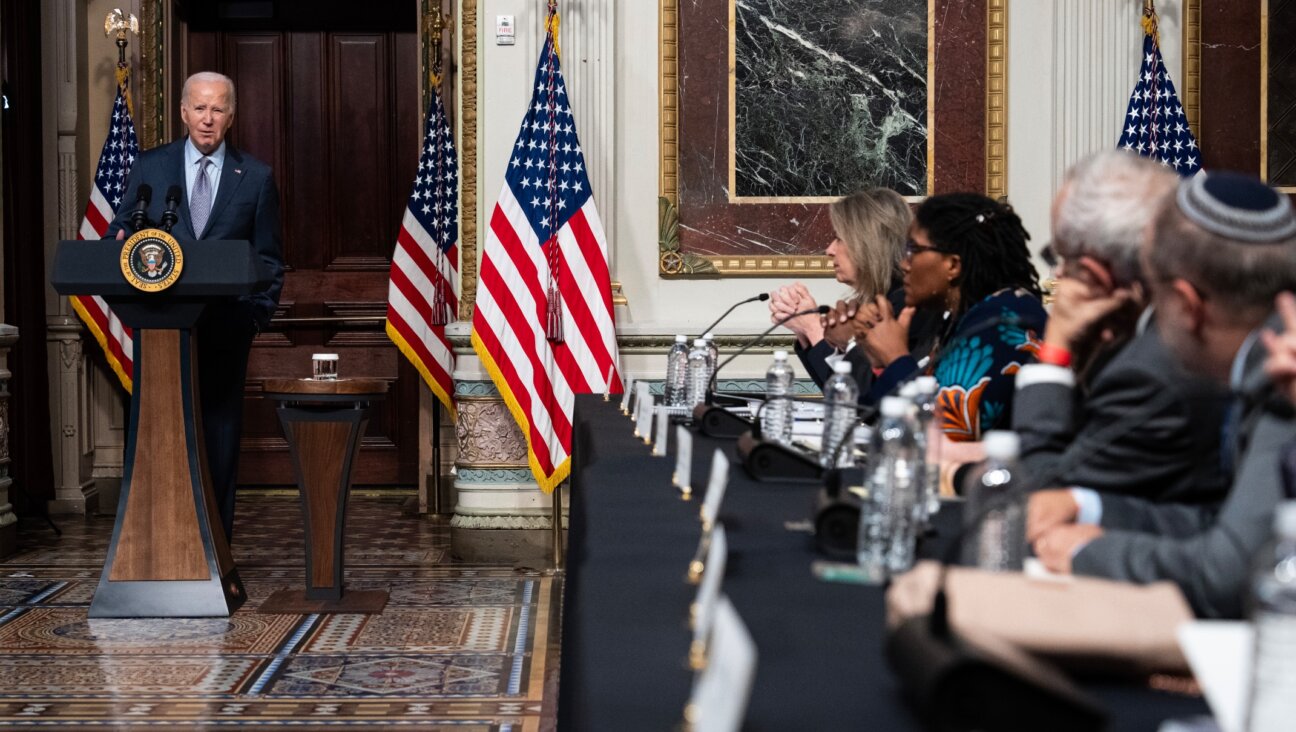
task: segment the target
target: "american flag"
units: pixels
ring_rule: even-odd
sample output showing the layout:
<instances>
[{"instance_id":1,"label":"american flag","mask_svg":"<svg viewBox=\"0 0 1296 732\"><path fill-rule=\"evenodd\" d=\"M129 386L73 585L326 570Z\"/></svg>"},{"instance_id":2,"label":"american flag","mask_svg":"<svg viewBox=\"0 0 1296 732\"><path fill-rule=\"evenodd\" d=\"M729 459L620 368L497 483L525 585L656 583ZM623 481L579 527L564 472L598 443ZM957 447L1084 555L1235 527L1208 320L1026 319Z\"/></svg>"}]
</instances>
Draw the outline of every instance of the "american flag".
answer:
<instances>
[{"instance_id":1,"label":"american flag","mask_svg":"<svg viewBox=\"0 0 1296 732\"><path fill-rule=\"evenodd\" d=\"M454 413L453 388L454 353L445 331L446 324L456 319L458 308L458 172L454 141L440 94L434 89L426 118L422 148L412 192L407 203L391 265L386 331L391 339L412 363L441 402Z\"/></svg>"},{"instance_id":2,"label":"american flag","mask_svg":"<svg viewBox=\"0 0 1296 732\"><path fill-rule=\"evenodd\" d=\"M1201 169L1201 154L1177 95L1173 81L1164 64L1154 22L1145 24L1144 54L1139 77L1131 97L1124 122L1124 129L1118 143L1119 147L1158 161L1187 178Z\"/></svg>"},{"instance_id":3,"label":"american flag","mask_svg":"<svg viewBox=\"0 0 1296 732\"><path fill-rule=\"evenodd\" d=\"M554 41L555 21L551 15L547 37L538 62L532 99L511 154L502 191L492 214L486 234L472 333L473 345L507 403L528 442L530 468L543 491L551 491L569 474L574 394L621 391L606 241L593 198ZM561 318L561 334L545 331L549 316ZM548 298L551 283L560 294L560 308Z\"/></svg>"},{"instance_id":4,"label":"american flag","mask_svg":"<svg viewBox=\"0 0 1296 732\"><path fill-rule=\"evenodd\" d=\"M119 69L117 94L113 104L108 134L102 149L86 209L78 234L79 240L100 239L108 228L121 204L132 164L139 153L139 145L131 114L124 69ZM109 364L128 393L132 390L133 379L133 338L131 329L125 327L99 296L74 296L69 299L73 307L102 348Z\"/></svg>"}]
</instances>

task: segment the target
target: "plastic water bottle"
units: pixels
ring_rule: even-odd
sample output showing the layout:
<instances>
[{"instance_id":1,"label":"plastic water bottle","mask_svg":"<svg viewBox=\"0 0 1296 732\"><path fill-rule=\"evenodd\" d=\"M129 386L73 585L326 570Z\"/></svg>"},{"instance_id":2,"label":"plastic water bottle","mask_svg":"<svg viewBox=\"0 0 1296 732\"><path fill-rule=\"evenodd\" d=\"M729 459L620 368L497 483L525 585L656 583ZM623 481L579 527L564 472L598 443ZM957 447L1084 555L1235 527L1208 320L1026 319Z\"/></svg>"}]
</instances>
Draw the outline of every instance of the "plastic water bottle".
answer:
<instances>
[{"instance_id":1,"label":"plastic water bottle","mask_svg":"<svg viewBox=\"0 0 1296 732\"><path fill-rule=\"evenodd\" d=\"M907 571L914 563L920 506L919 497L920 482L918 472L921 461L911 425L911 403L901 397L888 397L883 399L881 407L882 417L874 436L873 461L868 480L868 497L861 507L857 554L858 562L867 575L879 579L887 575Z\"/></svg>"},{"instance_id":2,"label":"plastic water bottle","mask_svg":"<svg viewBox=\"0 0 1296 732\"><path fill-rule=\"evenodd\" d=\"M793 430L793 403L783 397L790 395L793 379L793 371L788 361L788 351L779 350L774 352L774 360L766 375L766 403L761 424L761 436L766 441L787 444L791 442Z\"/></svg>"},{"instance_id":3,"label":"plastic water bottle","mask_svg":"<svg viewBox=\"0 0 1296 732\"><path fill-rule=\"evenodd\" d=\"M929 517L940 511L939 487L940 483L940 463L941 443L939 439L931 440L931 425L936 421L938 382L935 376L920 376L912 382L917 393L913 400L917 411L917 428L922 436L921 446L923 450L924 462L922 494L924 505L924 516Z\"/></svg>"},{"instance_id":4,"label":"plastic water bottle","mask_svg":"<svg viewBox=\"0 0 1296 732\"><path fill-rule=\"evenodd\" d=\"M664 389L664 403L669 406L683 406L686 402L687 366L688 354L687 339L685 335L676 335L674 344L669 352Z\"/></svg>"},{"instance_id":5,"label":"plastic water bottle","mask_svg":"<svg viewBox=\"0 0 1296 732\"><path fill-rule=\"evenodd\" d=\"M1255 633L1252 675L1245 730L1249 732L1274 732L1290 730L1296 717L1296 593L1296 501L1289 501L1279 505L1274 522L1274 538L1260 552L1255 561L1251 588L1252 602L1251 614Z\"/></svg>"},{"instance_id":6,"label":"plastic water bottle","mask_svg":"<svg viewBox=\"0 0 1296 732\"><path fill-rule=\"evenodd\" d=\"M856 412L853 408L858 402L858 386L851 373L851 363L839 360L834 366L834 375L824 384L823 391L825 405L820 457L820 463L823 468L842 467L852 467L854 463L852 447L854 426L856 422Z\"/></svg>"},{"instance_id":7,"label":"plastic water bottle","mask_svg":"<svg viewBox=\"0 0 1296 732\"><path fill-rule=\"evenodd\" d=\"M709 370L714 374L718 361L718 350L714 343L714 336L712 332L708 332L703 335L703 339L706 343L709 361Z\"/></svg>"},{"instance_id":8,"label":"plastic water bottle","mask_svg":"<svg viewBox=\"0 0 1296 732\"><path fill-rule=\"evenodd\" d=\"M701 339L696 339L687 357L686 386L686 395L685 404L691 407L704 402L711 377L709 365L710 360L705 341Z\"/></svg>"},{"instance_id":9,"label":"plastic water bottle","mask_svg":"<svg viewBox=\"0 0 1296 732\"><path fill-rule=\"evenodd\" d=\"M1005 431L989 431L982 437L987 460L967 477L964 492L968 499L965 516L967 521L974 521L985 512L978 525L969 524L963 547L964 563L991 571L1018 571L1022 569L1025 553L1025 516L1023 495L1007 498L1024 480L1019 463L1020 441L1016 433Z\"/></svg>"},{"instance_id":10,"label":"plastic water bottle","mask_svg":"<svg viewBox=\"0 0 1296 732\"><path fill-rule=\"evenodd\" d=\"M920 402L921 396L916 381L909 381L902 385L898 396L907 402L907 418L917 451L915 469L916 496L915 505L920 523L925 526L927 522L927 505L925 493L926 479L928 467L925 457L928 451L927 435L922 427Z\"/></svg>"}]
</instances>

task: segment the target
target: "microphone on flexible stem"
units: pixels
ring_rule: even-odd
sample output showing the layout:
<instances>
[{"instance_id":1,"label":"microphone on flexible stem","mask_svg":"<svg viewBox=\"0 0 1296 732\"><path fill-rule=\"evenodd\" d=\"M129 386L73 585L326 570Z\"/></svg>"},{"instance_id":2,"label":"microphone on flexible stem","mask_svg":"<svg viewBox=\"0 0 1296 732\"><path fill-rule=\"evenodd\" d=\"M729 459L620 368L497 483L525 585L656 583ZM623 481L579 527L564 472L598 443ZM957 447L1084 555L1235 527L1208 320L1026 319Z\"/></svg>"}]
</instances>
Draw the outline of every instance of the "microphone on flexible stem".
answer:
<instances>
[{"instance_id":1,"label":"microphone on flexible stem","mask_svg":"<svg viewBox=\"0 0 1296 732\"><path fill-rule=\"evenodd\" d=\"M737 351L716 367L707 385L705 403L695 406L693 412L694 423L698 425L701 432L707 436L731 438L737 437L752 429L752 423L722 408L712 406L715 386L719 372L736 358L762 342L773 331L796 317L818 314L826 314L830 308L824 304L818 307L793 313L779 320L754 339L745 344Z\"/></svg>"},{"instance_id":2,"label":"microphone on flexible stem","mask_svg":"<svg viewBox=\"0 0 1296 732\"><path fill-rule=\"evenodd\" d=\"M129 220L132 228L136 231L146 228L148 224L147 214L147 210L151 202L152 190L150 185L146 184L141 184L138 189L136 202L129 215Z\"/></svg>"},{"instance_id":3,"label":"microphone on flexible stem","mask_svg":"<svg viewBox=\"0 0 1296 732\"><path fill-rule=\"evenodd\" d=\"M715 327L732 313L736 309L742 305L758 301L763 302L769 300L770 296L769 293L760 293L759 295L746 299L736 303L730 307L718 318L708 326L702 330L697 337L702 338L708 333L713 331Z\"/></svg>"},{"instance_id":4,"label":"microphone on flexible stem","mask_svg":"<svg viewBox=\"0 0 1296 732\"><path fill-rule=\"evenodd\" d=\"M166 196L166 208L161 219L162 228L169 233L174 225L178 220L178 216L177 209L181 200L181 189L179 185L173 185L168 188Z\"/></svg>"},{"instance_id":5,"label":"microphone on flexible stem","mask_svg":"<svg viewBox=\"0 0 1296 732\"><path fill-rule=\"evenodd\" d=\"M914 703L932 715L931 726L940 729L1062 729L1056 725L1066 719L1068 730L1097 730L1105 727L1106 713L1051 664L1020 651L1000 652L960 637L950 623L947 584L948 568L956 561L963 542L993 512L1025 497L1036 490L1053 484L1073 468L1178 402L1178 396L1165 390L1141 408L1074 443L1066 458L1033 479L1029 476L1014 489L991 500L963 522L941 554L941 569L930 615L909 618L888 633L885 655ZM961 704L950 705L957 698Z\"/></svg>"}]
</instances>

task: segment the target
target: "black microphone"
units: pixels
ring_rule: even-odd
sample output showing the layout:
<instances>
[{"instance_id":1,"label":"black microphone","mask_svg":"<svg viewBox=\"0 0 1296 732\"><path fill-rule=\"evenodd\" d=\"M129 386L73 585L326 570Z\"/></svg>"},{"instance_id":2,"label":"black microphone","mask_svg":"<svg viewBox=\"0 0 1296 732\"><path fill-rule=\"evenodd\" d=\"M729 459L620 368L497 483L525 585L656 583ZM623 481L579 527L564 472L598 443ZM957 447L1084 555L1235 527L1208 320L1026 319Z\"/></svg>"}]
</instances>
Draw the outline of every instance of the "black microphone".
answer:
<instances>
[{"instance_id":1,"label":"black microphone","mask_svg":"<svg viewBox=\"0 0 1296 732\"><path fill-rule=\"evenodd\" d=\"M761 342L777 328L794 318L806 315L825 314L829 311L829 307L825 305L791 314L781 319L754 339L745 344L737 351L716 367L707 385L705 402L694 407L693 412L693 422L703 434L714 437L736 438L752 429L752 423L722 408L712 406L714 399L714 391L718 373L733 360Z\"/></svg>"},{"instance_id":2,"label":"black microphone","mask_svg":"<svg viewBox=\"0 0 1296 732\"><path fill-rule=\"evenodd\" d=\"M759 301L763 302L769 300L770 296L769 293L761 293L759 295L746 299L734 304L729 308L718 318L703 330L697 337L702 338L708 333L713 331L715 327L732 313L736 309L740 306L749 303Z\"/></svg>"},{"instance_id":3,"label":"black microphone","mask_svg":"<svg viewBox=\"0 0 1296 732\"><path fill-rule=\"evenodd\" d=\"M824 315L830 311L830 306L822 305L815 308L808 309L793 313L779 320L754 339L745 344L737 351L716 367L707 386L708 404L710 403L710 395L713 394L718 375L721 370L736 358L757 345L763 342L765 338L775 330L794 318L813 314Z\"/></svg>"},{"instance_id":4,"label":"black microphone","mask_svg":"<svg viewBox=\"0 0 1296 732\"><path fill-rule=\"evenodd\" d=\"M131 227L136 231L146 228L148 223L147 214L147 210L151 202L152 190L150 185L146 184L141 184L138 189L136 203L130 212L129 217Z\"/></svg>"},{"instance_id":5,"label":"black microphone","mask_svg":"<svg viewBox=\"0 0 1296 732\"><path fill-rule=\"evenodd\" d=\"M177 209L181 200L182 192L179 185L173 185L168 188L166 196L166 208L162 216L161 222L163 229L169 233L174 225L178 220L178 216Z\"/></svg>"}]
</instances>

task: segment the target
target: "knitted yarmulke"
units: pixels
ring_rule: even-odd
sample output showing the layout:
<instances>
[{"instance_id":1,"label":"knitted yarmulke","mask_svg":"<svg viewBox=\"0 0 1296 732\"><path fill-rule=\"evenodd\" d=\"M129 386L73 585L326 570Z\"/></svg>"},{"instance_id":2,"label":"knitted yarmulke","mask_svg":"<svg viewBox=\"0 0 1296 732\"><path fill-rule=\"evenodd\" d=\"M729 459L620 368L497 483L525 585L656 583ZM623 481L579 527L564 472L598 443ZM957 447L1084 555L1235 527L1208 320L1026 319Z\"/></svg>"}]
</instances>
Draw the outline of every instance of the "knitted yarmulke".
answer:
<instances>
[{"instance_id":1,"label":"knitted yarmulke","mask_svg":"<svg viewBox=\"0 0 1296 732\"><path fill-rule=\"evenodd\" d=\"M1255 177L1232 172L1203 172L1181 182L1177 192L1177 202L1180 209L1188 218L1208 231L1230 240L1249 243L1277 243L1296 236L1296 215L1287 196L1277 192Z\"/></svg>"}]
</instances>

